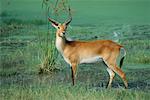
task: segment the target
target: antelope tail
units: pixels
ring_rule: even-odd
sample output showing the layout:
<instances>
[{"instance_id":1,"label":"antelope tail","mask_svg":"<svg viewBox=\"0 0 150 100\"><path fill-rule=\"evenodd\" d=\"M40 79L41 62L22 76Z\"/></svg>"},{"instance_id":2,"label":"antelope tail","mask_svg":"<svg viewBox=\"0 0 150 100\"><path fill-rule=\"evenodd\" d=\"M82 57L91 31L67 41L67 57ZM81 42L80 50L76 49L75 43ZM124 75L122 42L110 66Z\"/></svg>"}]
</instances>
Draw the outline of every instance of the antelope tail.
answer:
<instances>
[{"instance_id":1,"label":"antelope tail","mask_svg":"<svg viewBox=\"0 0 150 100\"><path fill-rule=\"evenodd\" d=\"M120 68L122 68L123 62L126 55L126 50L123 48L120 49L123 51L123 56L121 58L120 63L119 67L120 65Z\"/></svg>"}]
</instances>

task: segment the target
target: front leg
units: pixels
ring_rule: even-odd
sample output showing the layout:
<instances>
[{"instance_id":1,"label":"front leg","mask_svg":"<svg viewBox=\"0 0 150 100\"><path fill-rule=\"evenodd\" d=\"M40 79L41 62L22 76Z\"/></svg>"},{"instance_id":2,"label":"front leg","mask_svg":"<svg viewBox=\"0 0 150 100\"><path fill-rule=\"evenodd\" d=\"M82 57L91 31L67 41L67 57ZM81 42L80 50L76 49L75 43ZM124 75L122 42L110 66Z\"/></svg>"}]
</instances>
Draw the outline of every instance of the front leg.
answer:
<instances>
[{"instance_id":1,"label":"front leg","mask_svg":"<svg viewBox=\"0 0 150 100\"><path fill-rule=\"evenodd\" d=\"M72 79L72 83L74 87L75 81L75 77L77 64L76 63L72 63L71 66Z\"/></svg>"}]
</instances>

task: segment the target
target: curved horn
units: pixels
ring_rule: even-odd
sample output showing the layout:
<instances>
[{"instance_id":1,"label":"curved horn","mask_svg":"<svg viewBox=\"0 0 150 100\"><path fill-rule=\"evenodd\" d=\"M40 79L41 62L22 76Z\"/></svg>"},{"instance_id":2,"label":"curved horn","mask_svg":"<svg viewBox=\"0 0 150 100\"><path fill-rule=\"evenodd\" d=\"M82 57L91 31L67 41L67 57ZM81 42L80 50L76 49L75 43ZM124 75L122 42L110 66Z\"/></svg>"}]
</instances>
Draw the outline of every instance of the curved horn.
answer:
<instances>
[{"instance_id":1,"label":"curved horn","mask_svg":"<svg viewBox=\"0 0 150 100\"><path fill-rule=\"evenodd\" d=\"M54 20L50 18L47 19L55 25L58 26L58 23Z\"/></svg>"},{"instance_id":2,"label":"curved horn","mask_svg":"<svg viewBox=\"0 0 150 100\"><path fill-rule=\"evenodd\" d=\"M71 10L69 6L69 16L70 16L69 20L64 23L67 25L72 21Z\"/></svg>"},{"instance_id":3,"label":"curved horn","mask_svg":"<svg viewBox=\"0 0 150 100\"><path fill-rule=\"evenodd\" d=\"M72 17L70 17L70 19L66 22L64 23L67 25L72 21Z\"/></svg>"}]
</instances>

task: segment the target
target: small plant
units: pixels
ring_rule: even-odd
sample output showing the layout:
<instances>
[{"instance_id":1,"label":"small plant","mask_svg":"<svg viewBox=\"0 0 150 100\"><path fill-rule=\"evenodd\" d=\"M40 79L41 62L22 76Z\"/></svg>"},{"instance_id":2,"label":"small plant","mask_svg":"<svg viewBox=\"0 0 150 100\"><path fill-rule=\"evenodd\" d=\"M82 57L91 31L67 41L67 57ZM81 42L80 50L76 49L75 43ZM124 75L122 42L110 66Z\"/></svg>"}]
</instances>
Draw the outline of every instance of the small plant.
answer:
<instances>
[{"instance_id":1,"label":"small plant","mask_svg":"<svg viewBox=\"0 0 150 100\"><path fill-rule=\"evenodd\" d=\"M49 72L47 73L51 72L55 71L53 70L60 69L56 67L57 50L56 52L55 48L54 43L50 43L48 42L46 43L50 44L50 46L46 46L45 49L42 49L46 51L45 52L44 56L43 61L41 61L40 69L39 74L43 73L44 72Z\"/></svg>"},{"instance_id":2,"label":"small plant","mask_svg":"<svg viewBox=\"0 0 150 100\"><path fill-rule=\"evenodd\" d=\"M44 49L45 51L44 58L41 62L41 64L39 74L43 73L44 72L53 72L55 70L60 68L57 68L56 61L57 55L57 51L54 44L55 36L54 31L49 29L50 25L50 23L48 21L48 16L52 16L56 18L54 19L59 19L59 15L64 15L62 14L68 13L68 6L69 8L67 0L56 0L52 1L48 0L43 0L42 5L43 9L45 6L46 12L46 18L48 29L48 31L46 37L48 38L45 38L46 46Z\"/></svg>"}]
</instances>

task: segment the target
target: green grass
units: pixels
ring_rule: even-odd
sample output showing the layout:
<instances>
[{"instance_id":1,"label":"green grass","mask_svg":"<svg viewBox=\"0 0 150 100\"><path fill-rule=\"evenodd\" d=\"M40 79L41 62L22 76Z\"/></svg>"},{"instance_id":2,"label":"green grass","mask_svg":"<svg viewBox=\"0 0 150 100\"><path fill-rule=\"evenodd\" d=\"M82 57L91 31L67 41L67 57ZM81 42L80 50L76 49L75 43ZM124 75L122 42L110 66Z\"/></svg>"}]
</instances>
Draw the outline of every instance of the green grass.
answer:
<instances>
[{"instance_id":1,"label":"green grass","mask_svg":"<svg viewBox=\"0 0 150 100\"><path fill-rule=\"evenodd\" d=\"M8 87L7 86L7 91L5 88L1 88L1 100L11 99L12 100L49 100L86 100L148 100L149 96L150 98L149 94L142 91L131 90L119 89L109 89L101 88L97 90L95 89L90 89L90 88L78 85L74 86L75 87L70 86L60 85L33 85L27 86L21 87L23 86L16 86L12 85Z\"/></svg>"},{"instance_id":2,"label":"green grass","mask_svg":"<svg viewBox=\"0 0 150 100\"><path fill-rule=\"evenodd\" d=\"M134 63L138 64L137 63L141 64L150 63L150 59L149 54L150 56L149 48L150 50L150 43L149 45L150 41L148 38L148 37L143 38L145 39L137 39L127 40L122 43L126 43L124 45L127 50L128 54L127 53L127 57L126 59L128 63Z\"/></svg>"},{"instance_id":3,"label":"green grass","mask_svg":"<svg viewBox=\"0 0 150 100\"><path fill-rule=\"evenodd\" d=\"M61 98L65 100L66 99L70 100L71 99L75 100L79 99L93 99L97 100L98 98L112 100L120 99L127 100L125 99L132 100L137 99L141 100L145 100L150 97L147 92L144 92L149 90L149 84L148 86L150 76L149 73L149 64L150 60L148 54L149 56L149 41L148 37L144 38L136 38L128 40L132 35L134 38L134 35L127 34L123 34L123 38L120 38L120 42L124 45L127 50L127 56L123 68L127 75L127 79L129 80L129 87L132 89L126 90L122 89L122 82L119 77L116 77L114 81L113 87L111 90L107 90L100 86L100 84L104 84L105 87L107 82L108 76L105 67L97 64L93 65L85 65L79 66L78 70L78 74L76 79L77 81L77 86L73 87L70 86L71 81L70 76L70 71L67 67L67 65L61 57L57 56L57 68L63 70L57 72L53 72L56 74L52 74L52 78L45 75L41 78L44 78L42 86L38 85L34 85L35 83L40 84L40 82L38 83L36 78L40 68L39 66L45 57L46 46L45 42L46 34L46 29L42 27L38 28L32 24L31 26L15 30L13 29L13 33L10 31L8 31L9 36L5 35L1 38L3 41L2 49L1 53L3 58L1 64L4 67L0 67L0 71L2 79L2 87L1 92L3 99L11 99L12 97L15 99L43 99L41 98L56 100ZM98 29L91 27L81 27L71 26L74 28L72 29L69 28L67 36L76 39L88 40L99 39L113 39L110 34L105 35L104 33L96 33ZM51 83L44 81L50 81L54 81L55 85ZM80 85L80 83L84 84L86 85ZM107 25L102 27L108 27ZM90 89L86 88L90 86ZM117 86L117 89L113 88ZM27 82L30 80L32 82ZM20 35L20 31L22 32ZM97 36L97 38L94 37Z\"/></svg>"},{"instance_id":4,"label":"green grass","mask_svg":"<svg viewBox=\"0 0 150 100\"><path fill-rule=\"evenodd\" d=\"M30 24L28 25L32 24L37 25L42 25L47 23L43 20L38 19L32 20L27 20L29 21L20 19L11 18L13 19L6 19L2 20L2 22L8 25L15 24Z\"/></svg>"},{"instance_id":5,"label":"green grass","mask_svg":"<svg viewBox=\"0 0 150 100\"><path fill-rule=\"evenodd\" d=\"M54 45L49 45L51 41L49 41L55 37L54 29L51 26L46 24L47 22L45 7L42 9L41 5L43 1L31 0L23 0L19 1L17 0L9 1L1 0L3 9L1 9L0 18L1 16L0 25L1 23L0 30L0 57L0 85L1 83L0 92L0 99L5 100L67 100L114 100L148 100L150 97L149 93L150 88L149 84L150 80L150 70L149 66L150 62L150 39L149 41L150 33L150 14L146 12L149 7L149 0L133 0L131 1L127 0L123 1L113 0L102 0L84 1L74 0L68 1L73 11L73 20L67 31L67 36L76 40L88 40L107 39L114 40L118 39L114 37L113 33L116 32L121 33L118 35L119 43L125 47L127 51L127 55L123 66L123 70L126 74L129 82L129 89L124 90L122 80L116 75L112 85L113 89L105 89L106 84L108 80L108 73L106 72L106 68L102 63L98 64L83 64L78 67L78 73L76 79L76 84L73 88L71 85L71 75L70 68L66 67L68 66L60 55L54 57L56 62L55 66L51 67L54 72L50 73L39 75L38 74L41 64L45 64L49 63L47 59L47 54L51 55L51 50L49 49L49 53L46 52L47 48L54 48ZM58 21L63 22L65 21L68 15L65 13L57 17ZM53 19L56 16L50 15ZM47 38L48 40L48 47L47 47Z\"/></svg>"}]
</instances>

